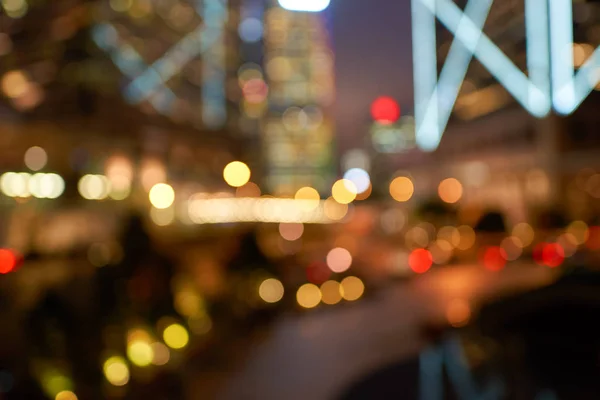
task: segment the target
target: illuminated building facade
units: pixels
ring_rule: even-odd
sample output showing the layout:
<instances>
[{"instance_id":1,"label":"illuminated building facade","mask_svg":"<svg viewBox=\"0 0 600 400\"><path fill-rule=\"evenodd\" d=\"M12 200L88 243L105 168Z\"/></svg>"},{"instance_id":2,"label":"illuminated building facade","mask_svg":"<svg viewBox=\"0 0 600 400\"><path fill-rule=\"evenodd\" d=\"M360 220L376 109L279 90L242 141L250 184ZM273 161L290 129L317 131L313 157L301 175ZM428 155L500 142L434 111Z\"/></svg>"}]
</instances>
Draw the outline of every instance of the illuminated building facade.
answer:
<instances>
[{"instance_id":1,"label":"illuminated building facade","mask_svg":"<svg viewBox=\"0 0 600 400\"><path fill-rule=\"evenodd\" d=\"M591 133L598 120L593 110L597 110L599 99L598 92L594 90L571 116L560 118L555 85L547 91L554 111L545 118L539 120L531 110L523 106L524 99L514 95L516 90L486 65L467 54L469 63L457 95L456 104L449 115L448 126L438 148L433 155L420 152L397 157L396 167L410 170L425 196L434 196L439 182L450 175L457 178L465 185L463 202L484 205L491 208L506 209L518 220L532 210L568 204L565 208L585 218L585 208L568 205L570 199L587 199L590 206L598 198L582 185L577 188L572 183L583 167L600 168L597 156L598 142ZM505 55L517 72L524 74L528 82L535 80L535 72L532 76L532 47L543 48L546 41L532 41L528 47L527 38L531 38L527 7L541 2L519 0L510 2L492 1L481 32ZM592 65L600 52L593 52L600 44L600 7L594 2L573 3L573 66L581 72L586 72L585 65ZM444 86L443 75L453 47L457 47L455 37L442 23L436 23L438 41L436 75L441 80L439 84L438 110L442 110L454 101L450 88ZM467 13L468 5L482 7L484 2L457 1L458 6ZM555 78L552 67L546 76L549 84ZM557 63L552 57L547 63ZM588 193L573 194L577 190ZM471 13L474 23L477 15ZM568 50L564 57L571 57ZM553 23L549 29L557 29Z\"/></svg>"},{"instance_id":2,"label":"illuminated building facade","mask_svg":"<svg viewBox=\"0 0 600 400\"><path fill-rule=\"evenodd\" d=\"M228 79L235 74L235 64L229 61L235 56L236 46L231 46L235 41L237 27L234 18L230 18L231 6L227 0L206 0L198 2L189 0L169 1L142 1L113 0L102 4L97 23L92 32L93 41L107 53L124 76L123 95L128 102L170 117L179 122L188 122L198 127L213 129L225 128L231 109L227 94Z\"/></svg>"},{"instance_id":3,"label":"illuminated building facade","mask_svg":"<svg viewBox=\"0 0 600 400\"><path fill-rule=\"evenodd\" d=\"M268 85L268 99L261 127L267 187L275 193L289 194L304 186L312 186L323 194L329 189L334 176L333 151L333 120L329 109L334 98L333 57L330 46L325 14L295 12L282 9L275 0L265 11L265 27L267 34L264 41L264 62L265 78Z\"/></svg>"}]
</instances>

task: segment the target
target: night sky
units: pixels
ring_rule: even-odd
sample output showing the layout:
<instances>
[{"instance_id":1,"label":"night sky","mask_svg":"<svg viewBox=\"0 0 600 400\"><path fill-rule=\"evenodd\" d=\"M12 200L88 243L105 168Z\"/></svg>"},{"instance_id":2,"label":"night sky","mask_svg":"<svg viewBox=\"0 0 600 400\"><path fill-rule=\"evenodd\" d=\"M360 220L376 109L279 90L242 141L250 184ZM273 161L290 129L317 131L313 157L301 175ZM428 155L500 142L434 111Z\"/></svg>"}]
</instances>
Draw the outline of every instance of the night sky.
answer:
<instances>
[{"instance_id":1,"label":"night sky","mask_svg":"<svg viewBox=\"0 0 600 400\"><path fill-rule=\"evenodd\" d=\"M342 154L346 150L363 145L369 126L369 108L371 103L377 96L388 95L397 99L403 108L412 112L412 77L410 0L332 0L331 9L333 24L333 41L336 58L336 74L337 88L336 111L338 146Z\"/></svg>"}]
</instances>

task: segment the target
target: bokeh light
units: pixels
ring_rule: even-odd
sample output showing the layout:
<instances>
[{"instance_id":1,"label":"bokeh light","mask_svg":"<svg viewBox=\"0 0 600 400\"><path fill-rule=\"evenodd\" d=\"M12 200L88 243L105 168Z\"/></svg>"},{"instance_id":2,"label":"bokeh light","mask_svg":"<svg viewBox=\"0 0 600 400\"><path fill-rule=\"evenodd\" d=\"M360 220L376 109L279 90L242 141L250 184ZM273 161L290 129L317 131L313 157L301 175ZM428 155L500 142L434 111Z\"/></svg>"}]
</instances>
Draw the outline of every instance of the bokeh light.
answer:
<instances>
[{"instance_id":1,"label":"bokeh light","mask_svg":"<svg viewBox=\"0 0 600 400\"><path fill-rule=\"evenodd\" d=\"M261 40L263 35L263 24L261 20L256 18L247 18L242 20L238 28L238 32L241 39L245 42L249 43L253 43L257 42Z\"/></svg>"},{"instance_id":2,"label":"bokeh light","mask_svg":"<svg viewBox=\"0 0 600 400\"><path fill-rule=\"evenodd\" d=\"M460 299L455 300L451 301L447 308L446 312L446 316L449 324L455 328L459 328L467 325L471 318L471 308L468 302L464 300Z\"/></svg>"},{"instance_id":3,"label":"bokeh light","mask_svg":"<svg viewBox=\"0 0 600 400\"><path fill-rule=\"evenodd\" d=\"M139 340L135 340L128 344L127 349L127 355L129 359L133 364L138 366L143 367L147 366L151 364L154 357L153 349L150 344L145 341Z\"/></svg>"},{"instance_id":4,"label":"bokeh light","mask_svg":"<svg viewBox=\"0 0 600 400\"><path fill-rule=\"evenodd\" d=\"M233 187L239 187L243 186L248 183L251 177L251 172L249 167L244 163L239 161L235 161L230 163L224 168L223 175L225 182L229 185Z\"/></svg>"},{"instance_id":5,"label":"bokeh light","mask_svg":"<svg viewBox=\"0 0 600 400\"><path fill-rule=\"evenodd\" d=\"M368 172L363 169L359 168L353 168L344 173L344 180L352 182L354 186L346 188L351 191L355 188L358 194L361 194L365 192L370 188L371 184L371 180Z\"/></svg>"},{"instance_id":6,"label":"bokeh light","mask_svg":"<svg viewBox=\"0 0 600 400\"><path fill-rule=\"evenodd\" d=\"M441 200L447 203L452 204L456 203L462 198L463 192L463 188L461 183L457 179L453 178L449 178L444 180L439 184L438 189L438 193Z\"/></svg>"},{"instance_id":7,"label":"bokeh light","mask_svg":"<svg viewBox=\"0 0 600 400\"><path fill-rule=\"evenodd\" d=\"M348 301L355 301L359 299L363 296L365 290L365 286L361 279L354 276L350 276L343 279L341 283L341 293L343 298Z\"/></svg>"},{"instance_id":8,"label":"bokeh light","mask_svg":"<svg viewBox=\"0 0 600 400\"><path fill-rule=\"evenodd\" d=\"M512 235L519 239L522 244L524 248L530 246L533 242L535 237L535 233L532 227L527 222L523 222L514 226L512 230Z\"/></svg>"},{"instance_id":9,"label":"bokeh light","mask_svg":"<svg viewBox=\"0 0 600 400\"><path fill-rule=\"evenodd\" d=\"M432 259L435 264L442 265L447 264L450 260L452 256L453 246L447 241L442 239L438 239L430 246L429 251L431 255Z\"/></svg>"},{"instance_id":10,"label":"bokeh light","mask_svg":"<svg viewBox=\"0 0 600 400\"><path fill-rule=\"evenodd\" d=\"M3 174L0 178L0 188L5 195L9 197L19 197L26 198L31 196L29 189L29 183L31 175L27 173L22 173L8 172Z\"/></svg>"},{"instance_id":11,"label":"bokeh light","mask_svg":"<svg viewBox=\"0 0 600 400\"><path fill-rule=\"evenodd\" d=\"M320 200L320 196L319 192L315 189L311 187L305 187L298 189L294 196L295 200L298 200L301 207L304 211L311 211L316 209L319 205Z\"/></svg>"},{"instance_id":12,"label":"bokeh light","mask_svg":"<svg viewBox=\"0 0 600 400\"><path fill-rule=\"evenodd\" d=\"M189 335L186 329L182 325L178 324L170 324L163 332L163 338L166 345L173 349L182 349L188 344L189 340Z\"/></svg>"},{"instance_id":13,"label":"bokeh light","mask_svg":"<svg viewBox=\"0 0 600 400\"><path fill-rule=\"evenodd\" d=\"M46 151L42 148L38 146L30 147L25 153L24 158L24 163L29 169L34 171L38 171L45 167L48 161L48 157Z\"/></svg>"},{"instance_id":14,"label":"bokeh light","mask_svg":"<svg viewBox=\"0 0 600 400\"><path fill-rule=\"evenodd\" d=\"M52 173L48 174L38 173L31 176L28 182L28 189L32 196L42 199L46 198L49 199L55 199L61 196L65 189L65 183L63 179L60 175Z\"/></svg>"},{"instance_id":15,"label":"bokeh light","mask_svg":"<svg viewBox=\"0 0 600 400\"><path fill-rule=\"evenodd\" d=\"M78 400L78 398L75 393L69 390L63 390L56 394L55 399L56 400Z\"/></svg>"},{"instance_id":16,"label":"bokeh light","mask_svg":"<svg viewBox=\"0 0 600 400\"><path fill-rule=\"evenodd\" d=\"M460 244L461 238L461 234L459 230L455 227L451 226L445 226L440 228L437 235L438 239L443 240L449 243L453 248L457 248Z\"/></svg>"},{"instance_id":17,"label":"bokeh light","mask_svg":"<svg viewBox=\"0 0 600 400\"><path fill-rule=\"evenodd\" d=\"M578 248L578 242L576 238L573 234L569 233L564 233L558 237L557 242L564 250L565 257L571 257L577 252Z\"/></svg>"},{"instance_id":18,"label":"bokeh light","mask_svg":"<svg viewBox=\"0 0 600 400\"><path fill-rule=\"evenodd\" d=\"M391 124L397 121L400 117L400 108L397 102L392 97L378 97L372 104L371 109L371 115L373 120L381 124Z\"/></svg>"},{"instance_id":19,"label":"bokeh light","mask_svg":"<svg viewBox=\"0 0 600 400\"><path fill-rule=\"evenodd\" d=\"M356 199L358 191L354 183L346 179L343 179L336 181L332 187L332 196L334 200L341 204L348 204L352 202Z\"/></svg>"},{"instance_id":20,"label":"bokeh light","mask_svg":"<svg viewBox=\"0 0 600 400\"><path fill-rule=\"evenodd\" d=\"M464 251L468 250L473 247L476 241L476 235L474 231L471 227L467 225L462 225L458 229L460 236L460 240L457 248Z\"/></svg>"},{"instance_id":21,"label":"bokeh light","mask_svg":"<svg viewBox=\"0 0 600 400\"><path fill-rule=\"evenodd\" d=\"M347 271L351 267L352 263L352 256L348 250L344 248L335 248L328 252L326 259L328 267L335 273L341 273Z\"/></svg>"},{"instance_id":22,"label":"bokeh light","mask_svg":"<svg viewBox=\"0 0 600 400\"><path fill-rule=\"evenodd\" d=\"M414 193L414 187L413 183L410 178L406 177L397 177L390 183L389 190L391 197L395 200L399 202L405 202L411 199Z\"/></svg>"},{"instance_id":23,"label":"bokeh light","mask_svg":"<svg viewBox=\"0 0 600 400\"><path fill-rule=\"evenodd\" d=\"M78 183L78 190L80 194L84 199L91 200L102 200L107 198L110 191L110 183L106 177L102 175L93 175L89 174L83 176Z\"/></svg>"},{"instance_id":24,"label":"bokeh light","mask_svg":"<svg viewBox=\"0 0 600 400\"><path fill-rule=\"evenodd\" d=\"M284 294L284 287L282 283L278 279L270 278L265 280L260 284L259 289L259 295L261 299L267 303L277 303L283 298Z\"/></svg>"},{"instance_id":25,"label":"bokeh light","mask_svg":"<svg viewBox=\"0 0 600 400\"><path fill-rule=\"evenodd\" d=\"M421 247L423 248L428 246L430 242L430 238L429 234L426 229L420 226L415 226L407 231L405 235L405 243L408 248L414 248Z\"/></svg>"},{"instance_id":26,"label":"bokeh light","mask_svg":"<svg viewBox=\"0 0 600 400\"><path fill-rule=\"evenodd\" d=\"M152 222L159 226L167 226L173 223L175 219L175 211L173 207L167 207L169 208L160 209L153 206L150 211L150 215Z\"/></svg>"},{"instance_id":27,"label":"bokeh light","mask_svg":"<svg viewBox=\"0 0 600 400\"><path fill-rule=\"evenodd\" d=\"M380 218L380 223L383 231L388 234L395 234L401 232L405 225L407 217L403 211L397 208L391 208L382 212Z\"/></svg>"},{"instance_id":28,"label":"bokeh light","mask_svg":"<svg viewBox=\"0 0 600 400\"><path fill-rule=\"evenodd\" d=\"M164 183L158 183L151 188L149 192L149 199L152 206L158 209L165 209L170 207L174 203L175 199L175 192L173 188L169 185Z\"/></svg>"},{"instance_id":29,"label":"bokeh light","mask_svg":"<svg viewBox=\"0 0 600 400\"><path fill-rule=\"evenodd\" d=\"M332 276L332 272L325 262L318 261L310 263L306 269L306 274L308 281L314 284L321 284L326 281Z\"/></svg>"},{"instance_id":30,"label":"bokeh light","mask_svg":"<svg viewBox=\"0 0 600 400\"><path fill-rule=\"evenodd\" d=\"M507 257L506 253L502 247L497 246L493 246L484 249L482 253L482 262L485 268L491 271L498 271L502 270L505 266L507 262Z\"/></svg>"},{"instance_id":31,"label":"bokeh light","mask_svg":"<svg viewBox=\"0 0 600 400\"><path fill-rule=\"evenodd\" d=\"M252 182L249 182L244 185L237 188L236 191L236 197L241 198L258 198L262 195L260 187L256 184Z\"/></svg>"},{"instance_id":32,"label":"bokeh light","mask_svg":"<svg viewBox=\"0 0 600 400\"><path fill-rule=\"evenodd\" d=\"M336 281L331 280L323 283L320 288L322 297L322 302L328 305L334 305L339 303L342 299L342 291L340 283Z\"/></svg>"},{"instance_id":33,"label":"bokeh light","mask_svg":"<svg viewBox=\"0 0 600 400\"><path fill-rule=\"evenodd\" d=\"M415 273L422 274L428 271L431 267L433 263L433 259L431 254L428 250L420 248L422 249L415 249L410 253L408 262L410 267Z\"/></svg>"},{"instance_id":34,"label":"bokeh light","mask_svg":"<svg viewBox=\"0 0 600 400\"><path fill-rule=\"evenodd\" d=\"M151 361L153 365L161 366L167 364L170 359L170 353L169 348L162 343L158 342L153 342L151 346L153 357Z\"/></svg>"},{"instance_id":35,"label":"bokeh light","mask_svg":"<svg viewBox=\"0 0 600 400\"><path fill-rule=\"evenodd\" d=\"M278 0L280 5L284 8L291 11L319 12L325 10L329 5L331 0Z\"/></svg>"},{"instance_id":36,"label":"bokeh light","mask_svg":"<svg viewBox=\"0 0 600 400\"><path fill-rule=\"evenodd\" d=\"M318 306L322 298L321 291L318 286L308 283L301 286L298 290L296 294L296 298L298 303L301 307L309 309Z\"/></svg>"},{"instance_id":37,"label":"bokeh light","mask_svg":"<svg viewBox=\"0 0 600 400\"><path fill-rule=\"evenodd\" d=\"M18 260L17 256L14 251L7 249L0 249L0 274L7 274L14 271L16 269Z\"/></svg>"},{"instance_id":38,"label":"bokeh light","mask_svg":"<svg viewBox=\"0 0 600 400\"><path fill-rule=\"evenodd\" d=\"M279 232L282 238L288 241L295 241L301 238L304 232L304 225L301 223L279 223Z\"/></svg>"},{"instance_id":39,"label":"bokeh light","mask_svg":"<svg viewBox=\"0 0 600 400\"><path fill-rule=\"evenodd\" d=\"M323 208L325 216L333 221L339 221L345 218L348 213L349 207L347 204L339 204L336 200L332 198L328 198L325 202Z\"/></svg>"},{"instance_id":40,"label":"bokeh light","mask_svg":"<svg viewBox=\"0 0 600 400\"><path fill-rule=\"evenodd\" d=\"M114 356L108 359L104 362L103 369L104 374L108 382L115 386L123 386L128 383L130 378L130 374L129 369L125 361L122 357Z\"/></svg>"},{"instance_id":41,"label":"bokeh light","mask_svg":"<svg viewBox=\"0 0 600 400\"><path fill-rule=\"evenodd\" d=\"M554 268L558 267L564 262L565 258L564 250L559 244L555 243L546 243L542 249L542 258L543 264L549 267Z\"/></svg>"},{"instance_id":42,"label":"bokeh light","mask_svg":"<svg viewBox=\"0 0 600 400\"><path fill-rule=\"evenodd\" d=\"M18 98L26 94L29 89L30 82L28 78L23 71L18 70L14 70L5 73L2 78L1 84L2 90L6 96L13 99Z\"/></svg>"},{"instance_id":43,"label":"bokeh light","mask_svg":"<svg viewBox=\"0 0 600 400\"><path fill-rule=\"evenodd\" d=\"M518 259L522 255L524 246L519 238L515 236L511 236L503 239L500 246L503 250L507 261L514 261Z\"/></svg>"},{"instance_id":44,"label":"bokeh light","mask_svg":"<svg viewBox=\"0 0 600 400\"><path fill-rule=\"evenodd\" d=\"M572 235L575 239L578 246L583 244L588 240L589 236L589 227L585 222L581 221L573 221L567 228L566 232Z\"/></svg>"}]
</instances>

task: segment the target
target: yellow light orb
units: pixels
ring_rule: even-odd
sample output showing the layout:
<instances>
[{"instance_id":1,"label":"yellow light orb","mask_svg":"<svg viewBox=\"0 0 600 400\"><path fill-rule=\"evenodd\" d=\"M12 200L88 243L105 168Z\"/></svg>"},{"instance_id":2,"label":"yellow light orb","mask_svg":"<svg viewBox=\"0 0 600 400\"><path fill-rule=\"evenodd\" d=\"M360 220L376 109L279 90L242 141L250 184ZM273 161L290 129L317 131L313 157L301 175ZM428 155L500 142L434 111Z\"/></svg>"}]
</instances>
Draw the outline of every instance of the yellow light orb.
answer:
<instances>
[{"instance_id":1,"label":"yellow light orb","mask_svg":"<svg viewBox=\"0 0 600 400\"><path fill-rule=\"evenodd\" d=\"M79 180L78 185L78 190L80 194L84 199L89 200L101 200L105 199L108 195L110 191L110 183L106 177L102 175L85 175Z\"/></svg>"},{"instance_id":2,"label":"yellow light orb","mask_svg":"<svg viewBox=\"0 0 600 400\"><path fill-rule=\"evenodd\" d=\"M351 276L344 279L341 283L341 293L344 299L348 301L354 301L359 299L364 293L365 288L364 284L360 279L356 277Z\"/></svg>"},{"instance_id":3,"label":"yellow light orb","mask_svg":"<svg viewBox=\"0 0 600 400\"><path fill-rule=\"evenodd\" d=\"M308 309L316 307L320 303L322 298L321 291L316 285L312 284L305 284L299 288L296 294L297 301L300 306Z\"/></svg>"},{"instance_id":4,"label":"yellow light orb","mask_svg":"<svg viewBox=\"0 0 600 400\"><path fill-rule=\"evenodd\" d=\"M391 197L395 200L399 202L406 202L411 199L414 193L414 185L410 178L406 177L397 177L390 183L389 190Z\"/></svg>"},{"instance_id":5,"label":"yellow light orb","mask_svg":"<svg viewBox=\"0 0 600 400\"><path fill-rule=\"evenodd\" d=\"M457 202L462 198L463 192L463 188L461 183L457 179L453 178L449 178L442 181L439 185L438 189L438 193L441 199L446 203L453 204Z\"/></svg>"},{"instance_id":6,"label":"yellow light orb","mask_svg":"<svg viewBox=\"0 0 600 400\"><path fill-rule=\"evenodd\" d=\"M22 96L26 93L29 88L30 83L28 78L23 71L19 70L15 70L7 72L3 75L1 82L1 87L6 96L10 98L17 98ZM3 6L6 7L6 3L3 2Z\"/></svg>"},{"instance_id":7,"label":"yellow light orb","mask_svg":"<svg viewBox=\"0 0 600 400\"><path fill-rule=\"evenodd\" d=\"M131 362L136 365L142 367L147 366L151 364L154 357L153 350L149 343L142 341L133 341L128 345L127 350L127 355Z\"/></svg>"},{"instance_id":8,"label":"yellow light orb","mask_svg":"<svg viewBox=\"0 0 600 400\"><path fill-rule=\"evenodd\" d=\"M170 185L163 183L159 183L152 187L149 193L149 199L152 205L157 209L165 209L170 207L174 202L175 198L175 194L174 190Z\"/></svg>"},{"instance_id":9,"label":"yellow light orb","mask_svg":"<svg viewBox=\"0 0 600 400\"><path fill-rule=\"evenodd\" d=\"M352 202L356 199L358 191L355 184L351 181L346 179L342 179L335 182L332 188L332 196L338 203L343 204L348 204Z\"/></svg>"},{"instance_id":10,"label":"yellow light orb","mask_svg":"<svg viewBox=\"0 0 600 400\"><path fill-rule=\"evenodd\" d=\"M170 347L174 349L182 349L188 344L189 340L189 335L186 329L182 325L176 324L172 324L165 329L163 333L163 338L166 344Z\"/></svg>"},{"instance_id":11,"label":"yellow light orb","mask_svg":"<svg viewBox=\"0 0 600 400\"><path fill-rule=\"evenodd\" d=\"M284 286L279 280L272 278L264 280L259 287L259 295L264 302L271 303L276 303L280 301L283 297L284 293Z\"/></svg>"},{"instance_id":12,"label":"yellow light orb","mask_svg":"<svg viewBox=\"0 0 600 400\"><path fill-rule=\"evenodd\" d=\"M224 179L229 186L235 187L239 187L243 186L248 183L251 177L251 171L249 167L244 163L239 161L235 161L230 163L224 168L223 175Z\"/></svg>"},{"instance_id":13,"label":"yellow light orb","mask_svg":"<svg viewBox=\"0 0 600 400\"><path fill-rule=\"evenodd\" d=\"M315 189L311 187L303 187L297 191L294 197L299 203L300 207L303 211L311 211L316 209L319 205L320 200L320 196L319 192Z\"/></svg>"},{"instance_id":14,"label":"yellow light orb","mask_svg":"<svg viewBox=\"0 0 600 400\"><path fill-rule=\"evenodd\" d=\"M78 400L77 396L73 392L68 390L65 390L60 392L55 396L55 400Z\"/></svg>"},{"instance_id":15,"label":"yellow light orb","mask_svg":"<svg viewBox=\"0 0 600 400\"><path fill-rule=\"evenodd\" d=\"M322 284L320 290L321 290L322 298L323 303L330 305L334 305L338 303L342 300L342 292L340 283L333 281L327 281Z\"/></svg>"},{"instance_id":16,"label":"yellow light orb","mask_svg":"<svg viewBox=\"0 0 600 400\"><path fill-rule=\"evenodd\" d=\"M115 356L106 360L103 366L104 374L108 382L115 386L123 386L128 383L130 376L129 369L125 361L122 357Z\"/></svg>"}]
</instances>

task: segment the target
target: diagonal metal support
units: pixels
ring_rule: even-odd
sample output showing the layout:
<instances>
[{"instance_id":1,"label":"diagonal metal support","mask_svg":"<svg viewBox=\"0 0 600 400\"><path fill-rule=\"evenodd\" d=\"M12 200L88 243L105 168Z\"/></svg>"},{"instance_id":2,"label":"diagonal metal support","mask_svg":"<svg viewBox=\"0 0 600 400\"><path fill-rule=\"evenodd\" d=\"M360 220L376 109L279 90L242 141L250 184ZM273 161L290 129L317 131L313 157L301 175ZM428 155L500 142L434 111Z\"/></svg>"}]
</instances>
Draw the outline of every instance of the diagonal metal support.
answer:
<instances>
[{"instance_id":1,"label":"diagonal metal support","mask_svg":"<svg viewBox=\"0 0 600 400\"><path fill-rule=\"evenodd\" d=\"M539 13L547 9L547 0L527 0L526 11L529 77L524 74L481 30L488 14L492 1L470 0L464 12L451 0L413 0L413 33L415 96L415 109L417 142L423 150L431 151L437 149L472 56L477 58L513 96L518 102L532 114L538 117L546 116L551 110L549 51L547 43L548 33L548 21L539 17ZM437 59L435 33L435 17L454 34L455 38L448 61L451 66L445 66L439 81L437 75Z\"/></svg>"}]
</instances>

